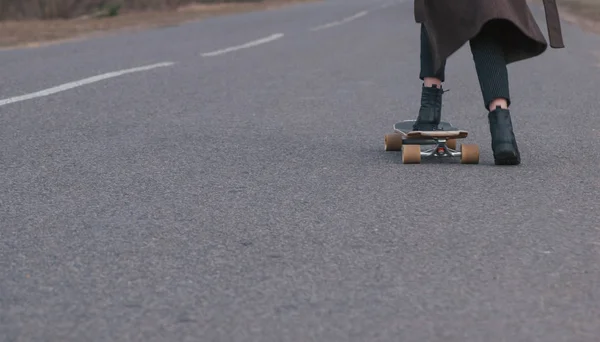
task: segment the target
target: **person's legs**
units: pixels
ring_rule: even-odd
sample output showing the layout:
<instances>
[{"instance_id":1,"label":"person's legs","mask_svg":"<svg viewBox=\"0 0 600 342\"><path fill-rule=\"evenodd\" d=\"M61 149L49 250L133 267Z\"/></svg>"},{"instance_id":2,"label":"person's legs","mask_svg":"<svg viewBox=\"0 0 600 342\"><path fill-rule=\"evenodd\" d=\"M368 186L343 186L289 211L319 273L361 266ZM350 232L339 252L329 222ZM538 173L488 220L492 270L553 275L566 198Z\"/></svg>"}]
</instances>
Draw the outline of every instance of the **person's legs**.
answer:
<instances>
[{"instance_id":1,"label":"person's legs","mask_svg":"<svg viewBox=\"0 0 600 342\"><path fill-rule=\"evenodd\" d=\"M421 23L420 44L420 66L421 66L419 78L424 81L424 84L426 87L430 87L435 84L439 87L441 86L441 83L445 81L445 63L443 63L441 69L436 72L433 68L433 58L432 54L429 40L425 26Z\"/></svg>"},{"instance_id":2,"label":"person's legs","mask_svg":"<svg viewBox=\"0 0 600 342\"><path fill-rule=\"evenodd\" d=\"M420 58L421 66L419 78L423 81L421 97L421 104L416 122L413 129L418 130L430 130L435 129L441 120L442 94L443 94L442 83L445 79L445 64L437 71L433 70L433 60L428 36L424 25L421 25L421 47Z\"/></svg>"},{"instance_id":3,"label":"person's legs","mask_svg":"<svg viewBox=\"0 0 600 342\"><path fill-rule=\"evenodd\" d=\"M489 111L493 111L497 105L504 109L508 109L510 102L510 98L508 76L507 65L502 47L495 39L490 30L482 30L482 32L470 41L470 45L483 97L485 108Z\"/></svg>"},{"instance_id":4,"label":"person's legs","mask_svg":"<svg viewBox=\"0 0 600 342\"><path fill-rule=\"evenodd\" d=\"M492 147L496 165L515 165L520 164L520 155L513 130L509 108L511 103L509 89L507 66L502 47L488 28L484 29L480 34L470 41L470 45L480 85L485 107L488 112Z\"/></svg>"}]
</instances>

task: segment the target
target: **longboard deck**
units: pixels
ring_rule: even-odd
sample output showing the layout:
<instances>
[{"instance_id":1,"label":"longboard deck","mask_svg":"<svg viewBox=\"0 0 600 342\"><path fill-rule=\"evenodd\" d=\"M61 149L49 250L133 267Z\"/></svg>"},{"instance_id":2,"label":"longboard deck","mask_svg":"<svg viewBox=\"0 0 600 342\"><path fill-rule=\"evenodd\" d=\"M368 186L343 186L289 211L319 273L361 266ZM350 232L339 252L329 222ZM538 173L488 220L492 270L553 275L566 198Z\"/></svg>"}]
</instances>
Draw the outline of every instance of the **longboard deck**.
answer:
<instances>
[{"instance_id":1,"label":"longboard deck","mask_svg":"<svg viewBox=\"0 0 600 342\"><path fill-rule=\"evenodd\" d=\"M440 122L438 129L429 131L413 131L415 120L408 120L399 122L394 125L394 129L395 133L385 135L385 151L402 151L402 162L405 164L420 163L422 157L460 157L462 164L477 164L479 161L479 149L477 145L471 144L461 144L460 152L456 148L456 139L467 138L468 132L454 127L448 122ZM421 147L425 145L434 145L434 147L423 151Z\"/></svg>"},{"instance_id":2,"label":"longboard deck","mask_svg":"<svg viewBox=\"0 0 600 342\"><path fill-rule=\"evenodd\" d=\"M448 122L441 121L438 126L440 130L430 131L414 131L413 126L416 120L408 120L399 122L394 125L394 129L395 131L404 135L409 139L446 139L450 138L457 139L465 138L468 136L468 132L457 128L453 126Z\"/></svg>"}]
</instances>

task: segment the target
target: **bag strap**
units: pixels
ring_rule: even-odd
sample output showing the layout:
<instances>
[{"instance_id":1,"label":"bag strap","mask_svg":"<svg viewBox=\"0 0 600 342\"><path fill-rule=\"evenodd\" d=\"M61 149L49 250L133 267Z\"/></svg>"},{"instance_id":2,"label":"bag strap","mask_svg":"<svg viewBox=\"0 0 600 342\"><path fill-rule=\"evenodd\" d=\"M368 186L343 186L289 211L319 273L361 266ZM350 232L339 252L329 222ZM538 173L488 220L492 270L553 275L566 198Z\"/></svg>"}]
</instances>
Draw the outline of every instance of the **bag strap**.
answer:
<instances>
[{"instance_id":1,"label":"bag strap","mask_svg":"<svg viewBox=\"0 0 600 342\"><path fill-rule=\"evenodd\" d=\"M564 46L561 27L558 8L556 4L556 0L543 0L549 39L551 47L556 48L564 48Z\"/></svg>"}]
</instances>

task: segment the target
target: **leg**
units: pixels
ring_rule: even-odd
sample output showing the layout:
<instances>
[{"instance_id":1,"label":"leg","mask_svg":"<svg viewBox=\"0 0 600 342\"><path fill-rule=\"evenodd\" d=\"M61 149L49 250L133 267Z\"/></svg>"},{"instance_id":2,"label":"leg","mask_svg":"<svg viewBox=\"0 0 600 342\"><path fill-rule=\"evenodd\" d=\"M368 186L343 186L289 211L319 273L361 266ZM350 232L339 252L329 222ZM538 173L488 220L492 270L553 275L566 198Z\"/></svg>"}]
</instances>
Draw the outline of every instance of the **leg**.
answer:
<instances>
[{"instance_id":1,"label":"leg","mask_svg":"<svg viewBox=\"0 0 600 342\"><path fill-rule=\"evenodd\" d=\"M483 97L485 108L489 111L493 111L498 105L504 109L508 109L510 102L508 75L507 66L502 46L496 40L490 29L484 29L481 33L470 41L470 45Z\"/></svg>"},{"instance_id":2,"label":"leg","mask_svg":"<svg viewBox=\"0 0 600 342\"><path fill-rule=\"evenodd\" d=\"M424 81L426 87L430 87L434 84L441 87L441 83L445 81L445 63L443 64L441 69L436 72L433 68L433 61L431 49L429 40L425 26L421 23L420 48L420 56L421 68L419 78Z\"/></svg>"},{"instance_id":3,"label":"leg","mask_svg":"<svg viewBox=\"0 0 600 342\"><path fill-rule=\"evenodd\" d=\"M433 62L430 45L427 33L424 25L421 25L421 47L420 58L421 66L419 78L424 81L422 88L421 101L421 105L417 119L413 129L416 130L431 130L436 129L441 119L442 96L443 92L441 84L445 79L445 63L439 71L433 70Z\"/></svg>"},{"instance_id":4,"label":"leg","mask_svg":"<svg viewBox=\"0 0 600 342\"><path fill-rule=\"evenodd\" d=\"M480 34L470 41L470 45L483 97L485 109L489 112L488 117L492 142L495 164L500 165L515 165L520 164L520 155L513 130L509 108L511 102L509 92L507 65L502 46L495 38L490 28L482 30Z\"/></svg>"}]
</instances>

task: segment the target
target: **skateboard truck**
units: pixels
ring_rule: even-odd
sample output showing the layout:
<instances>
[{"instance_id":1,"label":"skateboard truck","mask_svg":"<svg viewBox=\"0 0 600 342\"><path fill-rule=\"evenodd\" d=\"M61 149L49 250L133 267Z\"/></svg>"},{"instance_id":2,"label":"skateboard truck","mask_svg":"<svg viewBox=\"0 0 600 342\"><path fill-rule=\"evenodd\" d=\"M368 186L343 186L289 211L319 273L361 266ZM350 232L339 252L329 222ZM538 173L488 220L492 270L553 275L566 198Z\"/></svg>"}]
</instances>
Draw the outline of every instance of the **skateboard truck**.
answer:
<instances>
[{"instance_id":1,"label":"skateboard truck","mask_svg":"<svg viewBox=\"0 0 600 342\"><path fill-rule=\"evenodd\" d=\"M435 143L435 147L428 149L424 151L420 151L421 157L459 157L462 155L461 151L455 150L456 146L451 146L454 148L449 147L446 139L432 139ZM410 144L410 141L405 140L403 144ZM421 143L416 145L422 145Z\"/></svg>"},{"instance_id":2,"label":"skateboard truck","mask_svg":"<svg viewBox=\"0 0 600 342\"><path fill-rule=\"evenodd\" d=\"M437 130L427 131L413 131L412 128L414 121L408 120L394 124L395 133L385 135L385 151L402 151L402 160L404 164L411 164L420 163L422 158L436 157L440 158L445 157L460 157L462 164L477 164L479 161L479 149L477 145L471 144L461 144L459 151L457 147L456 139L461 139L467 137L468 132L457 129L447 122L441 122ZM422 152L421 145L432 146Z\"/></svg>"}]
</instances>

